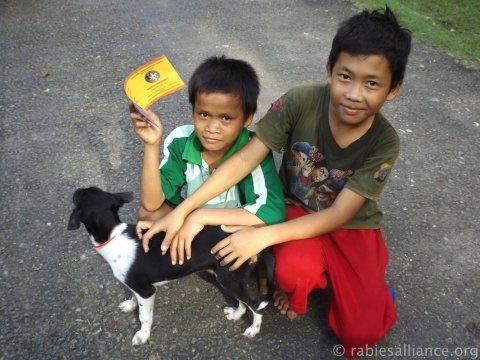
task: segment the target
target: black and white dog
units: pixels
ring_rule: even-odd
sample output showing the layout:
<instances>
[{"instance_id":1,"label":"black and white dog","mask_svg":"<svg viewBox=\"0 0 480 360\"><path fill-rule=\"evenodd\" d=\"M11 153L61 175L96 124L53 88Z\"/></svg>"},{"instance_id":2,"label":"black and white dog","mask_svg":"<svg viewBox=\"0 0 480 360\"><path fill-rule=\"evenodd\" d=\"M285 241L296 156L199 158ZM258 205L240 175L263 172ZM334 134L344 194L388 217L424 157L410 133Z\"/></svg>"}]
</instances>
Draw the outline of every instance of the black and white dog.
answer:
<instances>
[{"instance_id":1,"label":"black and white dog","mask_svg":"<svg viewBox=\"0 0 480 360\"><path fill-rule=\"evenodd\" d=\"M170 281L198 271L208 271L214 273L218 282L227 294L238 300L238 308L226 307L224 311L228 320L239 320L249 307L253 314L253 324L242 333L248 337L253 337L259 333L262 320L262 312L272 297L274 260L269 250L258 255L265 261L269 293L262 297L257 290L248 285L248 281L256 267L258 258L252 259L235 271L229 271L227 266L221 266L210 251L213 246L229 235L216 226L205 227L196 237L192 243L192 257L182 265L172 265L169 253L162 255L160 246L165 234L158 234L150 240L150 251L145 253L135 231L135 225L122 223L119 218L118 211L123 204L132 201L132 193L107 193L96 187L84 189L77 189L73 196L74 208L69 220L68 230L78 229L81 222L85 225L95 249L109 264L116 278L130 289L134 295L131 299L122 302L118 307L124 312L132 312L139 304L139 316L141 328L132 339L133 346L143 344L149 339L152 323L155 293L155 286L160 286Z\"/></svg>"}]
</instances>

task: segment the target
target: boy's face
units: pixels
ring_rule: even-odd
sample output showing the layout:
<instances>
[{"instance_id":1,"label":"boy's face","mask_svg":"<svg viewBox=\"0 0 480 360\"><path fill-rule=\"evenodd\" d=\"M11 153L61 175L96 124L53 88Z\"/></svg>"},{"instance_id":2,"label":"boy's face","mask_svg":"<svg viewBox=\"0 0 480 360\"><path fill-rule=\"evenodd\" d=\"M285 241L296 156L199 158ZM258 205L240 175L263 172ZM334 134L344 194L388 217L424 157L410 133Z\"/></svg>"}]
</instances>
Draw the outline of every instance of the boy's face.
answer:
<instances>
[{"instance_id":1,"label":"boy's face","mask_svg":"<svg viewBox=\"0 0 480 360\"><path fill-rule=\"evenodd\" d=\"M338 125L346 125L352 127L367 125L370 126L376 114L380 109L386 100L393 100L400 89L401 84L399 84L390 91L392 76L389 66L389 63L385 56L373 54L369 55L353 54L342 52L338 58L333 68L327 63L327 79L331 89L329 112L329 117L330 121Z\"/></svg>"},{"instance_id":2,"label":"boy's face","mask_svg":"<svg viewBox=\"0 0 480 360\"><path fill-rule=\"evenodd\" d=\"M237 94L227 93L211 92L213 93L198 93L196 99L193 113L195 132L202 145L204 155L217 160L221 158L231 147L244 127L248 127L253 119L253 113L247 120L245 118L241 102Z\"/></svg>"}]
</instances>

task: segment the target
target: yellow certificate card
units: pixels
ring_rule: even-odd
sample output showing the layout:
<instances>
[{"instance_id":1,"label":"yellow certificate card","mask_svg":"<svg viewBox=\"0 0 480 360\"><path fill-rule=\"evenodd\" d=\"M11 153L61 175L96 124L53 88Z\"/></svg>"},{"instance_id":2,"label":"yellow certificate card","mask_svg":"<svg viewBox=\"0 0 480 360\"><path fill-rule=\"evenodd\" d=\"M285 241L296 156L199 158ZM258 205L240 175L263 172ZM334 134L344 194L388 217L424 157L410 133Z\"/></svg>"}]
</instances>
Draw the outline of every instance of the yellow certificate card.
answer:
<instances>
[{"instance_id":1,"label":"yellow certificate card","mask_svg":"<svg viewBox=\"0 0 480 360\"><path fill-rule=\"evenodd\" d=\"M174 68L169 61L166 56L162 55L148 63L141 66L126 77L124 87L126 94L138 109L146 110L151 105L159 99L165 96L173 93L185 87L184 83Z\"/></svg>"}]
</instances>

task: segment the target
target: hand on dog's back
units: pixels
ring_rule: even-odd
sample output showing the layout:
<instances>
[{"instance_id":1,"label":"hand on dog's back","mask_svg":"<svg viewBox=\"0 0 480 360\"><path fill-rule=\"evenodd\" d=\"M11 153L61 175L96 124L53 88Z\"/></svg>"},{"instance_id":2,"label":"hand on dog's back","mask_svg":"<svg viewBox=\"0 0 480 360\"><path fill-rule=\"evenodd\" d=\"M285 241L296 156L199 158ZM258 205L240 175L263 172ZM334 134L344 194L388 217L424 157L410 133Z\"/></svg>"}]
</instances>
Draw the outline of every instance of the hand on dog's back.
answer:
<instances>
[{"instance_id":1,"label":"hand on dog's back","mask_svg":"<svg viewBox=\"0 0 480 360\"><path fill-rule=\"evenodd\" d=\"M166 253L169 248L171 243L174 239L178 232L182 227L184 223L186 216L184 216L179 212L178 212L177 208L159 220L151 224L145 224L142 222L137 223L137 227L136 231L142 241L142 244L145 252L149 252L149 242L152 237L156 234L162 231L166 233L164 240L161 247L162 254L166 254ZM142 234L142 230L146 230L144 229L148 229L143 235Z\"/></svg>"}]
</instances>

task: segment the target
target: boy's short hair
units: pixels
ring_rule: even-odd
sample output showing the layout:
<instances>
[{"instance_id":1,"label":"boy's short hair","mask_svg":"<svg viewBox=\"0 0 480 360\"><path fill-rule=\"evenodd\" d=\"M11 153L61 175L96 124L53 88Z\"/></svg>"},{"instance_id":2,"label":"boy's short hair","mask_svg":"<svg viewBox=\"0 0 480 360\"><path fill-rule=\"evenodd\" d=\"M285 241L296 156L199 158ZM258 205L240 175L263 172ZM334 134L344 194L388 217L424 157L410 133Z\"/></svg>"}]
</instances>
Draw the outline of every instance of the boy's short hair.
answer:
<instances>
[{"instance_id":1,"label":"boy's short hair","mask_svg":"<svg viewBox=\"0 0 480 360\"><path fill-rule=\"evenodd\" d=\"M332 70L341 52L346 52L350 54L362 54L366 55L373 54L383 55L387 58L392 75L391 89L403 81L408 58L411 47L411 35L409 30L401 27L398 22L393 12L386 5L385 12L374 11L370 12L366 10L348 19L341 24L333 40L328 62Z\"/></svg>"},{"instance_id":2,"label":"boy's short hair","mask_svg":"<svg viewBox=\"0 0 480 360\"><path fill-rule=\"evenodd\" d=\"M196 98L198 93L209 93L216 92L237 94L241 101L245 119L256 112L257 108L257 101L260 90L259 81L256 73L252 66L246 62L242 60L227 58L223 55L221 57L213 56L206 59L194 72L188 83L189 101L194 109Z\"/></svg>"}]
</instances>

